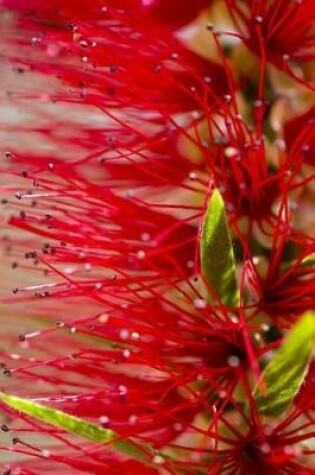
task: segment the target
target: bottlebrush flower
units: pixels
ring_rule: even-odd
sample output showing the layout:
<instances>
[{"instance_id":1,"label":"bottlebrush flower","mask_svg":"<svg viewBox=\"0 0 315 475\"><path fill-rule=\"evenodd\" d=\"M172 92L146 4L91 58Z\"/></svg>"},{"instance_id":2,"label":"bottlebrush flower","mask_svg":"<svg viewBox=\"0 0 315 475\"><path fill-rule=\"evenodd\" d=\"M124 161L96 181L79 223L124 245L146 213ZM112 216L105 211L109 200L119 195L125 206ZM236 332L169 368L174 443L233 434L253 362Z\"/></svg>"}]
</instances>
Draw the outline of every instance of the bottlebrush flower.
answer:
<instances>
[{"instance_id":1,"label":"bottlebrush flower","mask_svg":"<svg viewBox=\"0 0 315 475\"><path fill-rule=\"evenodd\" d=\"M207 0L198 0L190 4L181 2L177 0L170 2L163 0L141 0L141 3L146 10L160 21L174 28L180 27L189 23L204 9L209 8L211 1Z\"/></svg>"},{"instance_id":2,"label":"bottlebrush flower","mask_svg":"<svg viewBox=\"0 0 315 475\"><path fill-rule=\"evenodd\" d=\"M287 122L284 129L285 141L292 157L291 160L291 167L299 163L306 165L314 166L315 131L315 107L311 107L306 113L302 114Z\"/></svg>"},{"instance_id":3,"label":"bottlebrush flower","mask_svg":"<svg viewBox=\"0 0 315 475\"><path fill-rule=\"evenodd\" d=\"M272 266L270 266L270 274L266 276L266 281L262 283L263 293L260 305L261 309L267 311L267 314L286 319L293 319L299 316L307 310L313 308L314 304L314 269L312 264L307 265L307 257L305 262L296 262L289 268L285 270L276 272L272 278Z\"/></svg>"},{"instance_id":4,"label":"bottlebrush flower","mask_svg":"<svg viewBox=\"0 0 315 475\"><path fill-rule=\"evenodd\" d=\"M6 333L6 346L1 349L3 379L0 396L4 417L2 425L5 474L59 473L176 475L181 474L312 474L313 403L312 399L314 314L305 312L314 310L314 241L309 224L302 223L300 209L312 203L312 177L313 108L297 115L298 91L287 122L274 130L270 116L278 99L272 88L272 69L265 68L266 61L278 64L283 55L282 28L277 22L284 3L239 2L195 2L143 2L132 0L54 2L3 0L16 23L5 28L5 60L23 80L10 86L5 103L31 114L31 120L16 122L15 132L28 138L6 148L3 157L4 247L15 273L11 294L3 299L14 324ZM240 39L257 54L261 64L260 77L252 80L255 98L253 102L238 84L238 61L228 37ZM194 27L201 30L199 39L189 29L174 33L174 29L186 25L211 4L208 14L219 24L204 24L201 14ZM307 22L305 36L297 29L292 57L303 51L311 28ZM238 31L227 33L225 24L233 22ZM249 28L246 38L236 16ZM289 10L288 21L300 23L300 16L294 19ZM305 18L304 7L295 10ZM307 2L309 17L315 14ZM254 24L247 25L247 12Z\"/></svg>"},{"instance_id":5,"label":"bottlebrush flower","mask_svg":"<svg viewBox=\"0 0 315 475\"><path fill-rule=\"evenodd\" d=\"M247 0L243 2L235 0L226 0L226 4L237 27L241 32L244 43L262 59L262 65L266 67L266 61L274 64L308 87L314 88L308 81L302 79L295 69L291 62L299 64L305 62L314 61L314 22L315 8L313 0L273 0L269 2L257 0Z\"/></svg>"}]
</instances>

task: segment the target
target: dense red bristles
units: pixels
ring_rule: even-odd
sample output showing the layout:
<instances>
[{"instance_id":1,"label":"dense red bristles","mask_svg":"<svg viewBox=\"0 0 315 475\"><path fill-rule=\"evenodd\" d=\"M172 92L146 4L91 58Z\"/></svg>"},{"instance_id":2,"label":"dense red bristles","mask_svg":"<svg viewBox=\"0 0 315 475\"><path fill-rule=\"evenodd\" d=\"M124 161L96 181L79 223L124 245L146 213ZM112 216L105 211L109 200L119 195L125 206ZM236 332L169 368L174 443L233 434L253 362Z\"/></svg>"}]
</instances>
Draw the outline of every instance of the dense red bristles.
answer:
<instances>
[{"instance_id":1,"label":"dense red bristles","mask_svg":"<svg viewBox=\"0 0 315 475\"><path fill-rule=\"evenodd\" d=\"M313 82L301 79L294 67L294 62L300 65L304 62L314 61L315 42L314 27L315 6L313 0L274 0L270 1L260 0L247 0L243 2L236 0L225 0L227 6L230 11L236 26L240 29L245 44L256 54L263 59L263 64L270 61L299 81L314 90Z\"/></svg>"},{"instance_id":2,"label":"dense red bristles","mask_svg":"<svg viewBox=\"0 0 315 475\"><path fill-rule=\"evenodd\" d=\"M3 248L16 276L3 301L12 304L7 314L15 325L6 330L6 342L1 351L4 390L68 412L115 431L118 438L131 440L145 451L151 447L149 463L135 461L107 446L85 441L4 407L3 435L7 437L0 449L14 455L2 463L4 474L72 474L217 475L311 475L313 408L313 365L295 402L281 419L271 422L260 415L252 393L261 369L281 343L282 336L305 311L314 309L314 239L309 228L299 221L299 212L312 201L314 108L288 118L275 131L270 125L273 108L269 62L294 75L284 64L291 59L301 64L313 58L313 3L273 1L187 2L122 0L98 1L2 1L11 10L16 24L6 27L6 59L25 82L11 87L5 100L13 107L36 110L33 123L17 122L15 132L29 137L30 147L18 142L5 151L1 168L4 182L1 188L5 207ZM201 277L199 257L200 225L214 187L222 193L233 238L241 293L240 305L231 309ZM174 28L186 26L202 12L206 16L210 5L236 29L231 35L256 54L260 61L257 79L247 77L249 86L255 89L253 102L240 87L239 60L233 56L219 29L227 25L197 24L204 30L202 57L196 51L188 33L174 34ZM311 86L300 70L297 78L305 85Z\"/></svg>"},{"instance_id":3,"label":"dense red bristles","mask_svg":"<svg viewBox=\"0 0 315 475\"><path fill-rule=\"evenodd\" d=\"M186 25L195 19L198 14L204 10L209 9L212 2L208 0L198 0L193 2L193 4L189 3L184 3L179 0L174 0L171 2L164 0L140 0L140 5L142 5L145 12L145 10L163 24L175 29Z\"/></svg>"}]
</instances>

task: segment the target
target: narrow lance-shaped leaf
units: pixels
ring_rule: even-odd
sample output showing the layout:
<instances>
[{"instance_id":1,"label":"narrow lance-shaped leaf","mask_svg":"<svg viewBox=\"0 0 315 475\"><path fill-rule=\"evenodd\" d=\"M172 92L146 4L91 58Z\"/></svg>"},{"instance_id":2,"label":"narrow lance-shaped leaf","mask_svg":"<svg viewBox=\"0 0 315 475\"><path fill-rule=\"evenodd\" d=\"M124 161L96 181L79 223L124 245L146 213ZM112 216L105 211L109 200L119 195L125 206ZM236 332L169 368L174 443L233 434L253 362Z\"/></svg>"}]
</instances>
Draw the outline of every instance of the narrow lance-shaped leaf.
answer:
<instances>
[{"instance_id":1,"label":"narrow lance-shaped leaf","mask_svg":"<svg viewBox=\"0 0 315 475\"><path fill-rule=\"evenodd\" d=\"M215 190L211 196L202 226L201 241L200 249L201 255L201 268L204 276L211 287L217 294L223 303L232 306L237 306L239 302L239 294L235 274L235 263L233 249L227 221L224 203L218 190Z\"/></svg>"},{"instance_id":2,"label":"narrow lance-shaped leaf","mask_svg":"<svg viewBox=\"0 0 315 475\"><path fill-rule=\"evenodd\" d=\"M267 416L276 417L282 414L291 403L298 392L304 380L315 344L315 313L310 312L304 315L301 319L290 332L281 347L267 366L262 374L262 379L253 393L258 405L260 413Z\"/></svg>"},{"instance_id":3,"label":"narrow lance-shaped leaf","mask_svg":"<svg viewBox=\"0 0 315 475\"><path fill-rule=\"evenodd\" d=\"M55 409L34 402L30 400L0 393L0 399L9 406L25 414L58 428L63 429L68 432L82 437L93 442L101 444L109 444L110 449L127 455L131 458L142 461L144 463L150 464L155 453L146 447L142 449L141 447L133 442L125 440L119 440L118 436L112 431L101 427L97 425Z\"/></svg>"},{"instance_id":4,"label":"narrow lance-shaped leaf","mask_svg":"<svg viewBox=\"0 0 315 475\"><path fill-rule=\"evenodd\" d=\"M302 261L301 265L304 266L314 266L315 264L315 253L312 253L311 255L302 260Z\"/></svg>"}]
</instances>

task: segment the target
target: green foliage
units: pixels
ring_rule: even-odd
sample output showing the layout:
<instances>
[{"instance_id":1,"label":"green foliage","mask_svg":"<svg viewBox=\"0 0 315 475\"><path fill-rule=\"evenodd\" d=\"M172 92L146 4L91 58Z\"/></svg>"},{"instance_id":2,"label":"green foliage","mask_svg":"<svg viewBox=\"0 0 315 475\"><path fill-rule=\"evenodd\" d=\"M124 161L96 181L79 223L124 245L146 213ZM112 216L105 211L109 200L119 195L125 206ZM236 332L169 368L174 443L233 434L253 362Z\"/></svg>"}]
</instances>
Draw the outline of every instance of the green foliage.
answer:
<instances>
[{"instance_id":1,"label":"green foliage","mask_svg":"<svg viewBox=\"0 0 315 475\"><path fill-rule=\"evenodd\" d=\"M254 392L254 396L258 405L260 414L272 417L276 417L282 414L288 407L298 392L304 380L315 344L315 312L306 313L290 332L282 345L265 369L262 375L262 379Z\"/></svg>"},{"instance_id":2,"label":"green foliage","mask_svg":"<svg viewBox=\"0 0 315 475\"><path fill-rule=\"evenodd\" d=\"M33 402L34 401L0 393L0 399L9 406L27 415L58 428L63 429L68 432L82 437L95 443L104 444L109 444L109 449L125 454L134 459L142 461L143 463L148 462L153 459L149 455L147 450L143 449L131 441L123 440L119 440L117 435L112 431L58 410Z\"/></svg>"},{"instance_id":3,"label":"green foliage","mask_svg":"<svg viewBox=\"0 0 315 475\"><path fill-rule=\"evenodd\" d=\"M314 266L315 264L315 253L312 254L304 259L303 260L301 264L303 266Z\"/></svg>"},{"instance_id":4,"label":"green foliage","mask_svg":"<svg viewBox=\"0 0 315 475\"><path fill-rule=\"evenodd\" d=\"M239 294L235 274L235 263L233 249L227 221L224 203L218 190L215 190L211 197L202 227L201 242L200 248L201 254L201 264L202 272L207 281L220 298L223 303L230 306L237 306L239 302Z\"/></svg>"}]
</instances>

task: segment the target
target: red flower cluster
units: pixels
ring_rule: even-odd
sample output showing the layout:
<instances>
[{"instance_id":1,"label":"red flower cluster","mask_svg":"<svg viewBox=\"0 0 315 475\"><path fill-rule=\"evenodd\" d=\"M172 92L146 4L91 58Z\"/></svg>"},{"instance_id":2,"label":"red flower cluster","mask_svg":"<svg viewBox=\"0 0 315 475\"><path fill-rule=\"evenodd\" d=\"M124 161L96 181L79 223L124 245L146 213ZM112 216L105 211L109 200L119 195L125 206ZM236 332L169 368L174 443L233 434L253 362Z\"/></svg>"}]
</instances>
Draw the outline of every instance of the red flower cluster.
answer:
<instances>
[{"instance_id":1,"label":"red flower cluster","mask_svg":"<svg viewBox=\"0 0 315 475\"><path fill-rule=\"evenodd\" d=\"M18 121L14 131L29 139L4 150L2 161L4 203L7 209L3 243L20 283L14 283L8 314L15 323L6 333L7 345L1 349L3 378L2 390L35 400L106 427L143 450L144 460L133 460L110 446L89 443L4 406L3 437L11 436L9 446L3 438L3 474L140 474L312 475L311 458L314 453L314 365L310 368L305 384L289 411L281 418L271 421L260 415L252 390L261 364L280 343L283 335L304 312L315 308L314 238L308 216L314 196L314 181L315 109L310 107L311 74L306 65L314 59L315 1L255 0L196 1L134 0L51 0L2 0L11 25L3 26L6 61L20 77L7 89L6 104L32 114L31 123ZM199 263L200 226L214 187L221 191L233 237L241 292L240 305L232 308L204 281ZM285 120L279 112L284 101L287 113Z\"/></svg>"}]
</instances>

